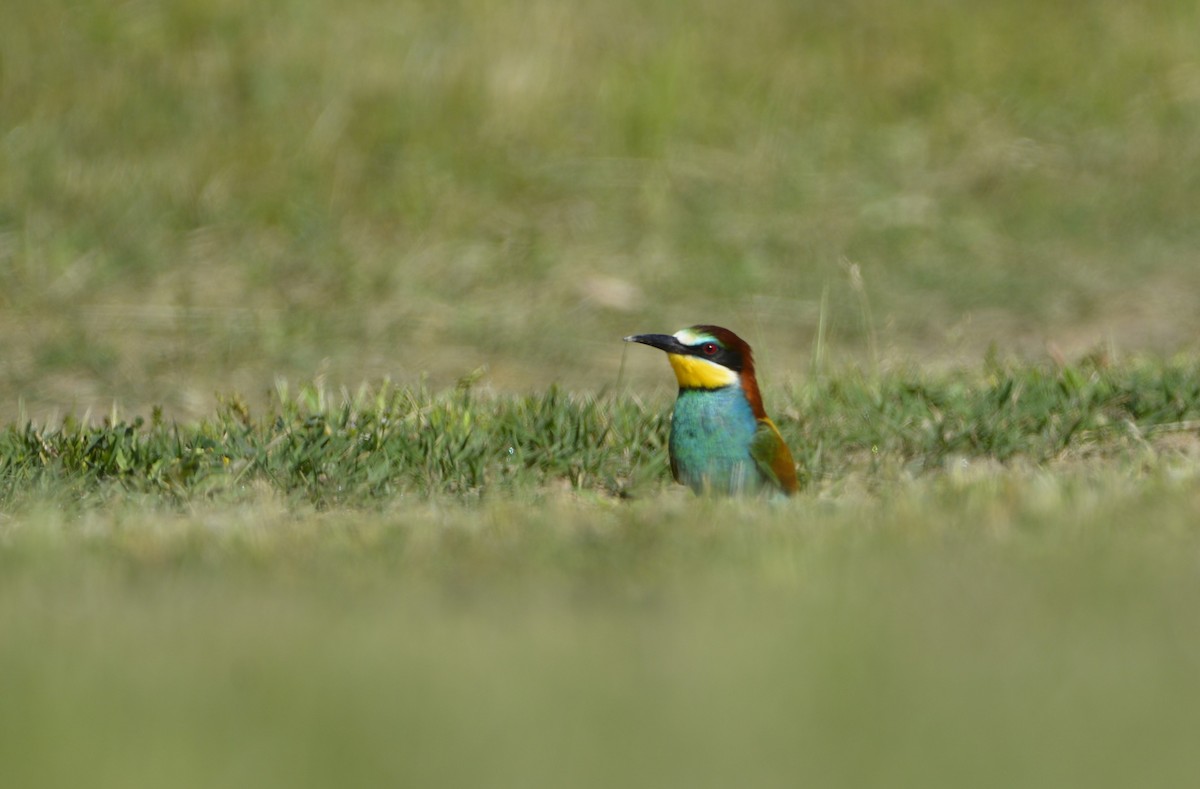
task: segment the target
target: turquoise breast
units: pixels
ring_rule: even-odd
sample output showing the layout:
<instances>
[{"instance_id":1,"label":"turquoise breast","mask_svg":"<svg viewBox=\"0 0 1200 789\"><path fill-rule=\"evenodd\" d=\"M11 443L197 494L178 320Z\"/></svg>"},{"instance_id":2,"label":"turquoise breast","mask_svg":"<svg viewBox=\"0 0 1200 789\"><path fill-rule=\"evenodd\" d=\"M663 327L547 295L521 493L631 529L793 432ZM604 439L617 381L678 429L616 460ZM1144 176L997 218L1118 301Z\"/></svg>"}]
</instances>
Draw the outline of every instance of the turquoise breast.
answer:
<instances>
[{"instance_id":1,"label":"turquoise breast","mask_svg":"<svg viewBox=\"0 0 1200 789\"><path fill-rule=\"evenodd\" d=\"M682 389L675 403L669 441L669 450L676 479L698 492L707 491L732 494L757 490L765 481L749 452L751 441L757 429L757 421L741 389L735 385L718 389Z\"/></svg>"}]
</instances>

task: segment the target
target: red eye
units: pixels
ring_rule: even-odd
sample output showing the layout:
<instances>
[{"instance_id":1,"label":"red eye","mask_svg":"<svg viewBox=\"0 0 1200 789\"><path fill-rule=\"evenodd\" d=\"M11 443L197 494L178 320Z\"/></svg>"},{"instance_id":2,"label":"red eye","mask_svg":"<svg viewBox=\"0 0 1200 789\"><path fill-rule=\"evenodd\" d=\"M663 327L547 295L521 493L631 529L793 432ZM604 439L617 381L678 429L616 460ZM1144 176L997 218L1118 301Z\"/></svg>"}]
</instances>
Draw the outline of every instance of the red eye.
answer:
<instances>
[{"instance_id":1,"label":"red eye","mask_svg":"<svg viewBox=\"0 0 1200 789\"><path fill-rule=\"evenodd\" d=\"M710 342L704 344L701 348L703 353L710 356L715 354L719 347L714 343Z\"/></svg>"}]
</instances>

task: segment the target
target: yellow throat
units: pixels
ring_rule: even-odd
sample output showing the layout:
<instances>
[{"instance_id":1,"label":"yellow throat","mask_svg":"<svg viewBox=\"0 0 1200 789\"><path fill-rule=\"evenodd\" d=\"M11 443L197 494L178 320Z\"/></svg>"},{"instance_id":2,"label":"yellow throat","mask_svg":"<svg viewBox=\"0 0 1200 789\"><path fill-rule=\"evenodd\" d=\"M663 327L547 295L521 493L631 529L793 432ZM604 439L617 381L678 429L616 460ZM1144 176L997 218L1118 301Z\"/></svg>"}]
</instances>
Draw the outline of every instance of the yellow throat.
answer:
<instances>
[{"instance_id":1,"label":"yellow throat","mask_svg":"<svg viewBox=\"0 0 1200 789\"><path fill-rule=\"evenodd\" d=\"M739 374L723 366L698 357L673 354L668 354L668 359L674 371L681 388L715 389L739 383Z\"/></svg>"}]
</instances>

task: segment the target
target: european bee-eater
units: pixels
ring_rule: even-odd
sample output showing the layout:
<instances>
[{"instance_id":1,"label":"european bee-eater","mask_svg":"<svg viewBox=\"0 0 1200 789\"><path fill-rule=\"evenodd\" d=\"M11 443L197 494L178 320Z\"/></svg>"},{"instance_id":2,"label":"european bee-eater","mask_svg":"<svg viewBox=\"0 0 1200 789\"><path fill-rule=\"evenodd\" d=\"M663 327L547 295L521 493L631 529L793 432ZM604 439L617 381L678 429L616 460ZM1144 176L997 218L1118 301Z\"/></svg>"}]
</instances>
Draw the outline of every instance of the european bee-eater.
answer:
<instances>
[{"instance_id":1,"label":"european bee-eater","mask_svg":"<svg viewBox=\"0 0 1200 789\"><path fill-rule=\"evenodd\" d=\"M798 490L794 459L776 426L766 415L755 375L751 347L731 330L711 325L699 325L678 331L675 335L647 334L625 337L624 341L646 344L666 352L679 384L669 436L670 464L674 478L697 492L709 491L734 494L774 488L790 496Z\"/></svg>"}]
</instances>

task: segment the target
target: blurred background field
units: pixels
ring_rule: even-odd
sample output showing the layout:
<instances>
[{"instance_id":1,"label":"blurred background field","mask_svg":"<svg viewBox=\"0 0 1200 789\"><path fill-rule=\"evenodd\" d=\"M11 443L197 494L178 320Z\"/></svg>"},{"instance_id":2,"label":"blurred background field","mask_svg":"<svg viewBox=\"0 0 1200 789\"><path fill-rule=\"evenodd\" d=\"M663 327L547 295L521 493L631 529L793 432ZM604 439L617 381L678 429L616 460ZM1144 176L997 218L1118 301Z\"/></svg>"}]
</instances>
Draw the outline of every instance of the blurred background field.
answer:
<instances>
[{"instance_id":1,"label":"blurred background field","mask_svg":"<svg viewBox=\"0 0 1200 789\"><path fill-rule=\"evenodd\" d=\"M0 772L5 786L920 786L1189 786L1200 768L1199 522L1200 5L1178 2L647 0L379 2L6 0L0 17ZM668 483L663 442L673 381L659 354L619 343L630 332L670 331L700 321L730 325L757 348L769 405L809 483L791 502L705 501Z\"/></svg>"},{"instance_id":2,"label":"blurred background field","mask_svg":"<svg viewBox=\"0 0 1200 789\"><path fill-rule=\"evenodd\" d=\"M0 23L0 414L13 418L20 397L31 415L161 404L173 417L203 415L222 391L260 399L277 375L302 380L323 372L334 384L427 375L439 386L486 365L488 382L502 390L539 390L554 381L588 391L616 382L625 334L713 321L736 328L760 350L770 383L791 383L807 374L822 321L829 362L974 362L993 342L1005 355L1040 356L1048 344L1069 356L1097 348L1169 351L1195 349L1200 281L1200 62L1196 48L1200 9L1183 2L964 3L658 2L365 2L186 0L114 3L11 0ZM630 353L627 380L667 390L660 358Z\"/></svg>"}]
</instances>

